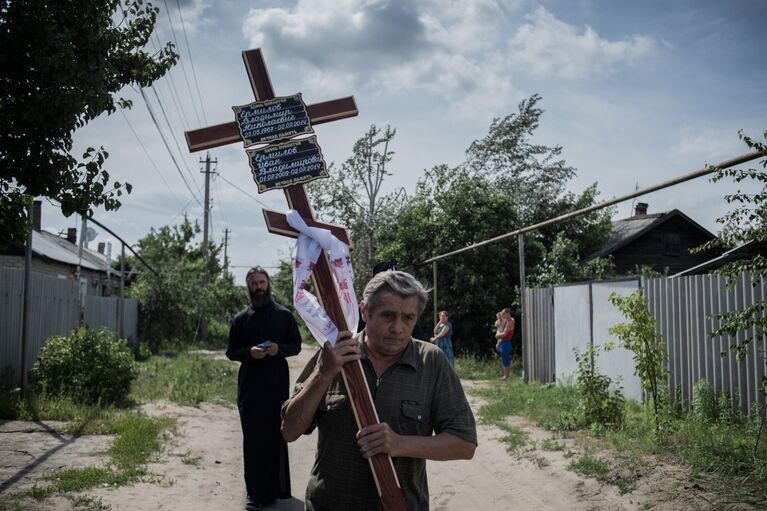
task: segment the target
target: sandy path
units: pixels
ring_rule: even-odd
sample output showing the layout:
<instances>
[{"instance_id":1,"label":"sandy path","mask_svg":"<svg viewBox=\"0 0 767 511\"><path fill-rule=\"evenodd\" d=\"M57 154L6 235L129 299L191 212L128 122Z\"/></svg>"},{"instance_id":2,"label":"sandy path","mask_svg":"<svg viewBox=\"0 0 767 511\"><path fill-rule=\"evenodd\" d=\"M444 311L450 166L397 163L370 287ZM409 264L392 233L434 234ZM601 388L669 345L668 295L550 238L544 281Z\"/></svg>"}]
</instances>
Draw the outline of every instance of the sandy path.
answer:
<instances>
[{"instance_id":1,"label":"sandy path","mask_svg":"<svg viewBox=\"0 0 767 511\"><path fill-rule=\"evenodd\" d=\"M536 450L522 456L510 455L500 438L504 435L498 428L479 425L479 446L472 461L427 462L432 510L439 511L478 509L485 510L577 510L598 509L637 510L652 491L647 484L631 494L620 496L615 487L582 477L566 469L568 462L561 450L552 452ZM114 510L243 510L245 494L241 473L241 432L236 408L204 403L198 408L159 402L145 406L146 412L154 416L169 415L179 418L177 432L171 436L158 460L149 466L150 472L164 476L158 481L117 488L94 488L85 493L100 498ZM10 422L0 426L0 487L5 492L32 487L36 476L68 466L94 465L105 459L101 454L111 439L106 436L90 436L73 439L54 432L55 425ZM294 498L278 502L272 510L303 510L303 495L315 451L316 437L313 433L290 445L291 473ZM305 348L299 356L290 359L291 376L295 378L314 350ZM514 417L517 426L524 427L536 442L552 435ZM72 508L64 498L49 499L41 509L63 510ZM471 398L475 412L480 403ZM671 508L680 509L679 502L675 502Z\"/></svg>"}]
</instances>

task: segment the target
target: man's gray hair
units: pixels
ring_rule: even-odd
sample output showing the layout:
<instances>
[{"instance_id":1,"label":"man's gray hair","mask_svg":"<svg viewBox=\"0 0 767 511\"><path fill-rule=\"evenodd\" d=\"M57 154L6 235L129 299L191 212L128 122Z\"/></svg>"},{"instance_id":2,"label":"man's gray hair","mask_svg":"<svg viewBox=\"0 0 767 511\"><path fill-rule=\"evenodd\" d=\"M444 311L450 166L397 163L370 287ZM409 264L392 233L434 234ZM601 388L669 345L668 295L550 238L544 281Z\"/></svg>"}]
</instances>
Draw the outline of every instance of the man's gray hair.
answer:
<instances>
[{"instance_id":1,"label":"man's gray hair","mask_svg":"<svg viewBox=\"0 0 767 511\"><path fill-rule=\"evenodd\" d=\"M392 292L403 298L417 297L419 302L419 316L423 311L429 296L429 291L412 275L402 271L390 270L378 273L367 284L363 292L363 301L365 302L367 311L371 312L378 306L378 297L381 292Z\"/></svg>"}]
</instances>

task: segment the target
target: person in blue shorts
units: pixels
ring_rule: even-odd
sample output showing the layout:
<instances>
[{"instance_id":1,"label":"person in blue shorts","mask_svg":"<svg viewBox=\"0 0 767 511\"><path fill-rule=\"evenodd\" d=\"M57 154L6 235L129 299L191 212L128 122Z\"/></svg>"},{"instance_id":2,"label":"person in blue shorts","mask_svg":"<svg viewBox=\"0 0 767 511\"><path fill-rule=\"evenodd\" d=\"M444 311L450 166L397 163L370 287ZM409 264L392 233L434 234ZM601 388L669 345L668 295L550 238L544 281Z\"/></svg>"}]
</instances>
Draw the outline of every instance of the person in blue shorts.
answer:
<instances>
[{"instance_id":1,"label":"person in blue shorts","mask_svg":"<svg viewBox=\"0 0 767 511\"><path fill-rule=\"evenodd\" d=\"M452 326L448 319L448 312L444 310L439 312L439 321L434 328L434 336L430 338L431 342L436 344L443 352L452 366L455 367L455 363L451 335L452 337Z\"/></svg>"},{"instance_id":2,"label":"person in blue shorts","mask_svg":"<svg viewBox=\"0 0 767 511\"><path fill-rule=\"evenodd\" d=\"M497 329L496 338L496 350L500 353L501 357L503 375L501 380L508 381L510 374L510 370L512 346L511 341L513 337L515 328L515 321L511 314L510 308L505 308L500 312L500 316L496 322Z\"/></svg>"}]
</instances>

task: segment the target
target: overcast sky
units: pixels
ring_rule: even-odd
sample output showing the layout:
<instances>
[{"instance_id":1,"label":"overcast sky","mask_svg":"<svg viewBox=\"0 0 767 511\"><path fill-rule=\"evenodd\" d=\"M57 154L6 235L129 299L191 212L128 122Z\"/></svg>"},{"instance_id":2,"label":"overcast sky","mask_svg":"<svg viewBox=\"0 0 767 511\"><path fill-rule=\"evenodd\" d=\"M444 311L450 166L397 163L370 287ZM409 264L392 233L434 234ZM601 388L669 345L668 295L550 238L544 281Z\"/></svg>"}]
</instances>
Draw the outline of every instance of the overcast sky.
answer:
<instances>
[{"instance_id":1,"label":"overcast sky","mask_svg":"<svg viewBox=\"0 0 767 511\"><path fill-rule=\"evenodd\" d=\"M335 0L272 1L159 0L158 42L177 42L182 62L166 77L144 92L166 141L162 139L140 94L128 88L121 95L134 100L134 109L98 119L76 134L76 149L102 145L111 153L106 165L113 179L130 182L134 188L118 212L97 211L95 217L133 244L153 228L179 222L183 214L202 223L203 178L199 161L205 153L188 154L183 131L235 120L231 107L254 101L240 53L247 48L262 48L276 94L302 93L307 104L353 95L360 111L356 118L319 125L315 129L327 163L347 159L353 144L371 124L397 128L389 187L404 186L410 194L424 170L438 164L460 164L471 141L484 136L493 118L516 112L519 101L539 93L544 113L534 141L563 147L563 158L579 172L568 188L577 193L596 181L603 199L618 196L747 152L737 136L739 128L757 138L767 127L767 103L764 99L767 2L760 0L679 0L636 2L605 0L500 1L484 0L439 1ZM283 210L287 207L281 190L258 195L242 143L212 150L218 162L211 187L213 240L220 243L229 228L229 258L239 284L250 265L274 266L289 255L293 241L266 233L261 207ZM703 179L645 196L651 213L677 208L713 232L717 230L715 219L727 210L721 196L734 188ZM44 206L43 227L55 232L80 224L75 217L64 219L53 205ZM95 225L98 236L90 246L112 238ZM629 216L630 203L618 207L616 218ZM195 195L185 185L170 152Z\"/></svg>"}]
</instances>

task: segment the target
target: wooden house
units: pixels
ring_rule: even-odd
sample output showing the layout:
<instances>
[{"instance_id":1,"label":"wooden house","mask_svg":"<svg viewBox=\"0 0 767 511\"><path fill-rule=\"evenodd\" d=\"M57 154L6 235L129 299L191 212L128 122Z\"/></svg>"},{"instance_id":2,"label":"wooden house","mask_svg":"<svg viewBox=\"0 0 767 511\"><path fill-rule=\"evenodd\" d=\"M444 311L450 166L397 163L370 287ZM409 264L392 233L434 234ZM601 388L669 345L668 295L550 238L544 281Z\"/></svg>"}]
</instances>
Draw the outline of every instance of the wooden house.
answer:
<instances>
[{"instance_id":1,"label":"wooden house","mask_svg":"<svg viewBox=\"0 0 767 511\"><path fill-rule=\"evenodd\" d=\"M88 295L105 296L109 295L111 290L116 288L117 282L115 273L107 269L108 258L104 251L104 244L100 242L98 252L85 247L80 255L76 228L69 228L65 238L41 229L41 213L40 203L36 201L33 216L32 249L32 272L54 276L62 279L75 280L78 266L84 283L83 293ZM0 252L0 268L23 269L25 262L25 246L12 246Z\"/></svg>"},{"instance_id":2,"label":"wooden house","mask_svg":"<svg viewBox=\"0 0 767 511\"><path fill-rule=\"evenodd\" d=\"M648 203L637 203L633 216L613 222L613 228L608 242L598 251L588 256L587 260L597 257L612 256L617 275L626 275L635 271L638 266L645 266L664 274L674 274L703 263L722 254L721 250L708 251L704 253L690 253L691 249L698 247L715 238L714 235L682 212L676 209L667 212L648 214Z\"/></svg>"}]
</instances>

